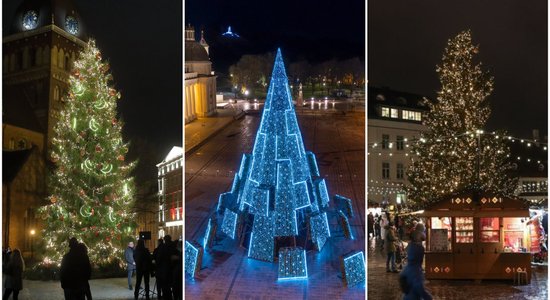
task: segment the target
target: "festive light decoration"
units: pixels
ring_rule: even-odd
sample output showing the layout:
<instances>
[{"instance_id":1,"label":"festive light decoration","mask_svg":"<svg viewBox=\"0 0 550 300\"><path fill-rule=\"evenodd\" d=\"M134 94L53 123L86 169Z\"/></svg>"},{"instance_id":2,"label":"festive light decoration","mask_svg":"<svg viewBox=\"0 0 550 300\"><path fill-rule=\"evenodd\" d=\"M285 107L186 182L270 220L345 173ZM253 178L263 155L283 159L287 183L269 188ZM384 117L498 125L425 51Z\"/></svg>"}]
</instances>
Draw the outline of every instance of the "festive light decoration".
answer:
<instances>
[{"instance_id":1,"label":"festive light decoration","mask_svg":"<svg viewBox=\"0 0 550 300\"><path fill-rule=\"evenodd\" d=\"M198 274L201 268L204 251L203 247L199 244L193 241L192 242L186 241L185 246L185 272L193 278Z\"/></svg>"},{"instance_id":2,"label":"festive light decoration","mask_svg":"<svg viewBox=\"0 0 550 300\"><path fill-rule=\"evenodd\" d=\"M124 249L132 238L132 231L135 227L134 216L131 209L134 201L134 182L130 174L136 163L127 164L116 157L126 154L129 145L122 143L122 122L112 123L117 117L116 105L117 97L108 94L110 75L103 72L105 63L101 61L99 53L94 41L90 40L74 64L75 70L69 78L69 91L54 128L51 157L56 167L51 177L49 187L51 203L39 209L45 224L43 236L46 247L44 263L59 263L66 250L69 238L74 237L87 245L91 263L101 265L122 261Z\"/></svg>"},{"instance_id":3,"label":"festive light decoration","mask_svg":"<svg viewBox=\"0 0 550 300\"><path fill-rule=\"evenodd\" d=\"M263 113L252 153L243 155L238 172L235 173L231 191L220 195L218 202L217 212L224 215L222 231L232 238L236 237L235 230L245 234L244 240L248 240L248 257L273 263L276 257L274 240L295 237L306 244L309 239L319 251L330 236L329 226L326 212L330 199L325 179L321 178L314 153L305 150L293 105L280 48L276 56ZM304 250L279 250L279 279L300 278L308 278ZM236 224L236 210L242 215L243 225L241 231ZM285 264L290 260L296 262L294 266ZM303 264L299 269L296 264ZM311 234L307 235L308 227Z\"/></svg>"},{"instance_id":4,"label":"festive light decoration","mask_svg":"<svg viewBox=\"0 0 550 300\"><path fill-rule=\"evenodd\" d=\"M334 195L333 199L337 205L344 213L348 218L353 218L354 216L353 210L352 207L352 200L348 198L338 195Z\"/></svg>"},{"instance_id":5,"label":"festive light decoration","mask_svg":"<svg viewBox=\"0 0 550 300\"><path fill-rule=\"evenodd\" d=\"M344 237L345 237L352 240L354 239L349 220L345 214L340 210L338 212L338 222L340 225L342 229Z\"/></svg>"},{"instance_id":6,"label":"festive light decoration","mask_svg":"<svg viewBox=\"0 0 550 300\"><path fill-rule=\"evenodd\" d=\"M364 255L363 251L361 251L342 256L341 262L342 276L345 282L348 287L353 286L357 284L365 283L366 274L365 271L365 266Z\"/></svg>"},{"instance_id":7,"label":"festive light decoration","mask_svg":"<svg viewBox=\"0 0 550 300\"><path fill-rule=\"evenodd\" d=\"M208 222L207 228L205 232L205 236L203 240L203 245L204 249L212 248L211 247L213 241L214 241L216 233L217 227L217 223L215 219L211 218L210 218Z\"/></svg>"},{"instance_id":8,"label":"festive light decoration","mask_svg":"<svg viewBox=\"0 0 550 300\"><path fill-rule=\"evenodd\" d=\"M238 214L230 210L226 210L223 220L222 225L222 232L224 233L233 239L235 238L236 232L237 230Z\"/></svg>"},{"instance_id":9,"label":"festive light decoration","mask_svg":"<svg viewBox=\"0 0 550 300\"><path fill-rule=\"evenodd\" d=\"M294 248L289 247L285 248L280 248L279 253L278 280L293 280L308 279L306 253L302 248L298 247Z\"/></svg>"},{"instance_id":10,"label":"festive light decoration","mask_svg":"<svg viewBox=\"0 0 550 300\"><path fill-rule=\"evenodd\" d=\"M326 212L315 215L310 217L310 223L311 239L313 240L318 251L321 251L328 238L331 236L328 222L328 218Z\"/></svg>"},{"instance_id":11,"label":"festive light decoration","mask_svg":"<svg viewBox=\"0 0 550 300\"><path fill-rule=\"evenodd\" d=\"M512 178L507 178L506 171L509 167L507 163L508 148L502 139L485 137L482 130L491 112L486 100L493 90L493 78L481 69L481 63L474 64L473 60L474 54L478 53L478 48L472 44L470 31L466 31L449 40L443 55L442 62L437 68L441 84L436 103L426 102L430 109L423 122L429 129L421 134L420 143L413 144L412 152L416 154L411 160L407 173L411 185L407 187L408 199L418 207L423 207L443 195L465 188L475 188L492 191L506 195L512 195L517 185ZM500 137L505 136L504 132L494 132ZM457 138L462 134L467 138ZM440 137L457 137L445 139Z\"/></svg>"}]
</instances>

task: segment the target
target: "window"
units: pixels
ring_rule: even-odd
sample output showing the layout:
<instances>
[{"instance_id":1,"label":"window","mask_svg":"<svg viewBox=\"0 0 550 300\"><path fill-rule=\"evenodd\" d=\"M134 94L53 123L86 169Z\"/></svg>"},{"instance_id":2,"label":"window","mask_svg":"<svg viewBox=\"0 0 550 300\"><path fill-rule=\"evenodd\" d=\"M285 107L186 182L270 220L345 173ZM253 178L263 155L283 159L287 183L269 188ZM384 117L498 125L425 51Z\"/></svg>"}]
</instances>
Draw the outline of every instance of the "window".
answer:
<instances>
[{"instance_id":1,"label":"window","mask_svg":"<svg viewBox=\"0 0 550 300\"><path fill-rule=\"evenodd\" d=\"M474 241L473 221L473 217L457 217L456 220L456 243L473 243Z\"/></svg>"},{"instance_id":2,"label":"window","mask_svg":"<svg viewBox=\"0 0 550 300\"><path fill-rule=\"evenodd\" d=\"M390 177L390 164L387 162L383 162L382 165L382 178L385 179L389 179Z\"/></svg>"},{"instance_id":3,"label":"window","mask_svg":"<svg viewBox=\"0 0 550 300\"><path fill-rule=\"evenodd\" d=\"M485 243L500 243L500 234L499 217L493 218L480 218L480 242Z\"/></svg>"},{"instance_id":4,"label":"window","mask_svg":"<svg viewBox=\"0 0 550 300\"><path fill-rule=\"evenodd\" d=\"M391 118L396 118L400 117L398 115L398 109L396 109L392 108L391 111Z\"/></svg>"},{"instance_id":5,"label":"window","mask_svg":"<svg viewBox=\"0 0 550 300\"><path fill-rule=\"evenodd\" d=\"M396 170L396 178L399 179L404 179L404 165L401 163L397 163Z\"/></svg>"},{"instance_id":6,"label":"window","mask_svg":"<svg viewBox=\"0 0 550 300\"><path fill-rule=\"evenodd\" d=\"M421 121L422 120L421 116L421 112L411 111L407 110L403 110L402 113L402 118L405 120Z\"/></svg>"},{"instance_id":7,"label":"window","mask_svg":"<svg viewBox=\"0 0 550 300\"><path fill-rule=\"evenodd\" d=\"M526 223L522 218L503 218L503 225L504 247L503 252L527 252L527 244L525 239L526 235L527 228Z\"/></svg>"},{"instance_id":8,"label":"window","mask_svg":"<svg viewBox=\"0 0 550 300\"><path fill-rule=\"evenodd\" d=\"M431 220L430 236L429 251L436 252L447 252L451 251L452 247L452 221L451 217L432 217Z\"/></svg>"},{"instance_id":9,"label":"window","mask_svg":"<svg viewBox=\"0 0 550 300\"><path fill-rule=\"evenodd\" d=\"M382 149L389 149L390 147L390 139L389 135L382 135Z\"/></svg>"},{"instance_id":10,"label":"window","mask_svg":"<svg viewBox=\"0 0 550 300\"><path fill-rule=\"evenodd\" d=\"M396 139L396 144L397 150L403 150L404 148L404 137L402 136L397 136Z\"/></svg>"},{"instance_id":11,"label":"window","mask_svg":"<svg viewBox=\"0 0 550 300\"><path fill-rule=\"evenodd\" d=\"M387 107L382 107L382 117L390 117L390 109Z\"/></svg>"}]
</instances>

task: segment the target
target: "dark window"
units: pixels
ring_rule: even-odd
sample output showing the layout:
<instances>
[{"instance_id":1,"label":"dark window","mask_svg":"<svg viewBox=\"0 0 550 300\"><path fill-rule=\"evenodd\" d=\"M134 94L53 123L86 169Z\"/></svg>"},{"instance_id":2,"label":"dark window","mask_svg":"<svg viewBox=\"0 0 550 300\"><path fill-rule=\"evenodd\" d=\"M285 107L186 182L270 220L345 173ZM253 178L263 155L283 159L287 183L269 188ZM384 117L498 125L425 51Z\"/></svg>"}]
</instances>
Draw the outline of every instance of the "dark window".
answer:
<instances>
[{"instance_id":1,"label":"dark window","mask_svg":"<svg viewBox=\"0 0 550 300\"><path fill-rule=\"evenodd\" d=\"M389 135L382 135L382 149L389 149L390 138Z\"/></svg>"},{"instance_id":2,"label":"dark window","mask_svg":"<svg viewBox=\"0 0 550 300\"><path fill-rule=\"evenodd\" d=\"M403 150L404 148L404 140L403 136L397 136L396 139L396 144L397 150Z\"/></svg>"},{"instance_id":3,"label":"dark window","mask_svg":"<svg viewBox=\"0 0 550 300\"><path fill-rule=\"evenodd\" d=\"M390 164L387 162L383 162L382 165L382 178L385 179L389 179L390 177Z\"/></svg>"}]
</instances>

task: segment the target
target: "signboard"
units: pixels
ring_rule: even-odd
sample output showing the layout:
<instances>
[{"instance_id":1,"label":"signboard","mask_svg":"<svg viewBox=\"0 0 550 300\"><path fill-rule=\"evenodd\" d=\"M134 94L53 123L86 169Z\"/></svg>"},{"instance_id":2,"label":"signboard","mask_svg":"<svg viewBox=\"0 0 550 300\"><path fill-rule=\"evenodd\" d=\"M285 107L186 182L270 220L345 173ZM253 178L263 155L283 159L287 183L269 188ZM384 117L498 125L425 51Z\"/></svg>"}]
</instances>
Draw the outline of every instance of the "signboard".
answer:
<instances>
[{"instance_id":1,"label":"signboard","mask_svg":"<svg viewBox=\"0 0 550 300\"><path fill-rule=\"evenodd\" d=\"M450 250L449 248L448 233L448 229L431 229L430 232L430 251L435 252L446 252Z\"/></svg>"}]
</instances>

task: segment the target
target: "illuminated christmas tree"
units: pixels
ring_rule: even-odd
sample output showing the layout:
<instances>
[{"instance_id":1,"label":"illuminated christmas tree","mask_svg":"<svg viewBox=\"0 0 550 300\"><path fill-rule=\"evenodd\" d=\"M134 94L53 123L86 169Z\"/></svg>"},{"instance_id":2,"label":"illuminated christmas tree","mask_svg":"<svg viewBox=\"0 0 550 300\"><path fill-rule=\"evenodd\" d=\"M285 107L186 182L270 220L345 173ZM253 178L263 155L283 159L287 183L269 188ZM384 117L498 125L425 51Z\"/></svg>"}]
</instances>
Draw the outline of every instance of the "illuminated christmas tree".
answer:
<instances>
[{"instance_id":1,"label":"illuminated christmas tree","mask_svg":"<svg viewBox=\"0 0 550 300\"><path fill-rule=\"evenodd\" d=\"M407 172L408 178L411 184L408 188L409 199L421 207L440 196L469 188L488 190L507 195L511 195L516 186L515 181L506 175L509 150L504 141L504 132L485 133L483 129L491 113L487 97L493 92L493 79L487 72L482 70L481 64L473 61L474 57L478 52L478 47L472 44L470 31L465 31L450 39L444 52L441 64L436 67L442 85L435 103L427 102L430 109L423 123L429 128L412 147L412 162Z\"/></svg>"},{"instance_id":2,"label":"illuminated christmas tree","mask_svg":"<svg viewBox=\"0 0 550 300\"><path fill-rule=\"evenodd\" d=\"M218 209L224 213L221 231L231 238L241 237L248 241L248 257L273 262L276 257L276 241L290 238L294 240L293 246L305 249L314 247L320 251L330 234L326 211L330 200L325 181L320 175L314 154L305 151L293 104L280 48L276 57L263 113L252 153L244 155L238 172L235 177L231 192L220 195ZM285 272L285 279L290 278L307 278L307 270L302 269ZM288 253L300 253L300 266L305 266L305 255L301 256L302 250L297 248Z\"/></svg>"},{"instance_id":3,"label":"illuminated christmas tree","mask_svg":"<svg viewBox=\"0 0 550 300\"><path fill-rule=\"evenodd\" d=\"M70 237L75 237L88 246L91 263L102 265L114 262L116 258L121 258L135 226L132 210L134 199L134 183L129 174L135 164L125 164L125 157L129 145L123 142L121 132L123 124L117 119L116 105L120 95L110 84L111 76L108 63L102 61L101 52L96 48L94 40L90 40L79 56L69 80L69 91L54 129L54 134L52 142L51 159L55 165L55 169L49 180L50 204L40 209L45 223L44 236L46 247L45 263L59 263L63 254L67 252L67 242Z\"/></svg>"}]
</instances>

